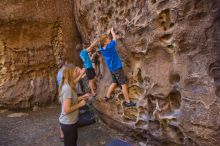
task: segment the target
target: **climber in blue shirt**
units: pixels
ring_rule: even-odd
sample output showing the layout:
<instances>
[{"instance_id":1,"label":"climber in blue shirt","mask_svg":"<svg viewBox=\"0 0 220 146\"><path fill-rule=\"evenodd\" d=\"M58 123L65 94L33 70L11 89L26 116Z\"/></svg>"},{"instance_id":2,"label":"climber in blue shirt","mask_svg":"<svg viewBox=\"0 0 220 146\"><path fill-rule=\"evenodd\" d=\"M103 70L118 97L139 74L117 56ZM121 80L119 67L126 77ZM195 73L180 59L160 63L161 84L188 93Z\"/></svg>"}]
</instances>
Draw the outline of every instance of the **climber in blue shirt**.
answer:
<instances>
[{"instance_id":1,"label":"climber in blue shirt","mask_svg":"<svg viewBox=\"0 0 220 146\"><path fill-rule=\"evenodd\" d=\"M122 91L125 98L125 100L123 103L123 104L125 107L136 106L136 103L135 103L130 100L128 92L127 79L123 71L122 67L122 62L117 52L116 48L117 44L116 40L116 36L112 27L105 35L101 36L100 40L100 44L99 49L106 63L108 68L111 73L112 77L112 83L109 88L107 94L107 95L105 98L107 102L111 97L111 95L113 91L117 86L117 85L121 85L122 87ZM113 39L111 41L109 34L111 33Z\"/></svg>"},{"instance_id":2,"label":"climber in blue shirt","mask_svg":"<svg viewBox=\"0 0 220 146\"><path fill-rule=\"evenodd\" d=\"M88 47L85 46L88 44L84 44L83 48L80 53L80 58L82 59L84 66L87 78L89 82L89 87L91 90L92 96L96 96L96 84L95 82L96 74L92 64L92 62L90 58L89 53L90 52L92 51L94 46L96 43L96 41L93 43Z\"/></svg>"}]
</instances>

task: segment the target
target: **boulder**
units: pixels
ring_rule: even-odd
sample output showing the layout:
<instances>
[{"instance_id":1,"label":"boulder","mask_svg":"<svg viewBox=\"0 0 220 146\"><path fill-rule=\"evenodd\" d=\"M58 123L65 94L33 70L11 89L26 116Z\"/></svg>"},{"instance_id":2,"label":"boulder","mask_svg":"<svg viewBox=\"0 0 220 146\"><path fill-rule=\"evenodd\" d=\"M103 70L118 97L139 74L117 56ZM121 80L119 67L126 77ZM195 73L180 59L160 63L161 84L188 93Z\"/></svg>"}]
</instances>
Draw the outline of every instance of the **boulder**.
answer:
<instances>
[{"instance_id":1,"label":"boulder","mask_svg":"<svg viewBox=\"0 0 220 146\"><path fill-rule=\"evenodd\" d=\"M109 125L116 128L133 137L140 137L149 141L163 143L163 145L217 145L220 141L220 112L219 114L220 106L220 58L220 31L219 27L220 23L220 3L216 0L186 0L182 1L176 0L108 0L104 1L98 0L90 0L88 1L78 0L74 2L74 12L76 23L83 41L92 41L99 37L112 27L115 29L118 44L117 49L124 65L124 69L129 81L129 94L132 100L138 104L135 108L125 108L122 104L124 98L120 88L116 89L113 95L114 99L108 102L104 102L104 97L111 82L111 76L105 65L103 73L104 77L98 82L98 94L95 106L100 113L101 118Z\"/></svg>"},{"instance_id":2,"label":"boulder","mask_svg":"<svg viewBox=\"0 0 220 146\"><path fill-rule=\"evenodd\" d=\"M0 107L5 108L31 108L35 105L41 106L55 101L57 92L56 76L59 64L63 61L66 60L75 64L79 64L79 58L75 49L75 47L80 41L79 35L76 28L73 12L73 1L71 0L62 1L58 0L40 0L17 1L5 0L0 2Z\"/></svg>"}]
</instances>

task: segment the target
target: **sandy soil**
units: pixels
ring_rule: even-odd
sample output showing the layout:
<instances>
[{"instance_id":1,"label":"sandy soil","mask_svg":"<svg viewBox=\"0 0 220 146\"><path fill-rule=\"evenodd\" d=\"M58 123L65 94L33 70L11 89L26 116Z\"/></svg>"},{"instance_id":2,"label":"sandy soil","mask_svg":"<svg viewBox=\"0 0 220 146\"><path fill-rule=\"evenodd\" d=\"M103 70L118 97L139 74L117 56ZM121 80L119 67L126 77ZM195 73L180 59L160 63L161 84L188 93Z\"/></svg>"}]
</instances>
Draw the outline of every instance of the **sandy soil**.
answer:
<instances>
[{"instance_id":1,"label":"sandy soil","mask_svg":"<svg viewBox=\"0 0 220 146\"><path fill-rule=\"evenodd\" d=\"M56 105L57 106L52 106L44 108L34 112L32 111L6 111L0 110L0 146L62 146L63 144L59 139L59 125L58 120L60 109L60 107ZM108 142L114 139L122 138L124 136L114 130L109 128L97 118L97 122L94 124L80 128L78 129L79 134L78 145L81 146L104 146ZM9 114L15 113L16 112L21 112L28 113L28 116L20 117L8 117Z\"/></svg>"}]
</instances>

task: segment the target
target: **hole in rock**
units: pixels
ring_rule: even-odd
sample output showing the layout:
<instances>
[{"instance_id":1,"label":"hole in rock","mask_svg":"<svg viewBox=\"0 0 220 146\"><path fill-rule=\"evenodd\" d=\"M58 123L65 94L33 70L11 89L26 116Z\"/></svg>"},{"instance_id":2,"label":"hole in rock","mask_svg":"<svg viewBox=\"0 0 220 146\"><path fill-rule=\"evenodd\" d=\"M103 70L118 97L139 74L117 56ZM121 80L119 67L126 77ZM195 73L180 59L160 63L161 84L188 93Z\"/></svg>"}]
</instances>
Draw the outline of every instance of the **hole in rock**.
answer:
<instances>
[{"instance_id":1,"label":"hole in rock","mask_svg":"<svg viewBox=\"0 0 220 146\"><path fill-rule=\"evenodd\" d=\"M220 97L220 86L217 86L215 92L216 96L219 97Z\"/></svg>"},{"instance_id":2,"label":"hole in rock","mask_svg":"<svg viewBox=\"0 0 220 146\"><path fill-rule=\"evenodd\" d=\"M119 13L120 17L121 16L124 14L124 10L121 10Z\"/></svg>"},{"instance_id":3,"label":"hole in rock","mask_svg":"<svg viewBox=\"0 0 220 146\"><path fill-rule=\"evenodd\" d=\"M169 43L172 37L172 34L167 34L163 35L160 39L161 42L165 43Z\"/></svg>"},{"instance_id":4,"label":"hole in rock","mask_svg":"<svg viewBox=\"0 0 220 146\"><path fill-rule=\"evenodd\" d=\"M160 129L160 122L157 120L151 121L150 119L149 124L149 131L151 131L155 132Z\"/></svg>"},{"instance_id":5,"label":"hole in rock","mask_svg":"<svg viewBox=\"0 0 220 146\"><path fill-rule=\"evenodd\" d=\"M139 114L139 118L144 119L142 120L148 121L150 118L148 114L146 113L148 112L140 112Z\"/></svg>"},{"instance_id":6,"label":"hole in rock","mask_svg":"<svg viewBox=\"0 0 220 146\"><path fill-rule=\"evenodd\" d=\"M169 82L172 84L174 84L180 81L180 75L178 74L171 74L169 78Z\"/></svg>"},{"instance_id":7,"label":"hole in rock","mask_svg":"<svg viewBox=\"0 0 220 146\"><path fill-rule=\"evenodd\" d=\"M129 95L132 97L138 97L142 95L143 95L144 91L145 90L140 87L135 85L134 85L130 87L129 87L128 91L129 89Z\"/></svg>"},{"instance_id":8,"label":"hole in rock","mask_svg":"<svg viewBox=\"0 0 220 146\"><path fill-rule=\"evenodd\" d=\"M124 100L124 98L123 94L119 94L118 97L119 100Z\"/></svg>"},{"instance_id":9,"label":"hole in rock","mask_svg":"<svg viewBox=\"0 0 220 146\"><path fill-rule=\"evenodd\" d=\"M110 0L107 0L107 5L110 5Z\"/></svg>"},{"instance_id":10,"label":"hole in rock","mask_svg":"<svg viewBox=\"0 0 220 146\"><path fill-rule=\"evenodd\" d=\"M137 70L136 77L136 78L139 83L143 83L143 80L141 70L139 67Z\"/></svg>"},{"instance_id":11,"label":"hole in rock","mask_svg":"<svg viewBox=\"0 0 220 146\"><path fill-rule=\"evenodd\" d=\"M120 7L124 7L124 1L120 1L119 4Z\"/></svg>"},{"instance_id":12,"label":"hole in rock","mask_svg":"<svg viewBox=\"0 0 220 146\"><path fill-rule=\"evenodd\" d=\"M183 139L184 135L183 134L178 127L169 125L168 125L166 122L164 126L163 124L163 131L164 137L165 135L168 139L166 141L167 144L170 145L176 145L181 144L183 143Z\"/></svg>"},{"instance_id":13,"label":"hole in rock","mask_svg":"<svg viewBox=\"0 0 220 146\"><path fill-rule=\"evenodd\" d=\"M144 82L145 84L149 84L150 82L150 77L145 76L144 78Z\"/></svg>"},{"instance_id":14,"label":"hole in rock","mask_svg":"<svg viewBox=\"0 0 220 146\"><path fill-rule=\"evenodd\" d=\"M167 98L166 96L166 103L170 104L169 105L167 109L168 112L171 112L176 109L179 109L181 104L181 95L179 91L175 91L171 92L168 96Z\"/></svg>"},{"instance_id":15,"label":"hole in rock","mask_svg":"<svg viewBox=\"0 0 220 146\"><path fill-rule=\"evenodd\" d=\"M128 9L127 13L129 17L131 14L131 9Z\"/></svg>"},{"instance_id":16,"label":"hole in rock","mask_svg":"<svg viewBox=\"0 0 220 146\"><path fill-rule=\"evenodd\" d=\"M148 104L148 112L150 116L152 116L154 111L156 107L156 104L154 103L155 99L155 97L151 95L149 95L147 96Z\"/></svg>"},{"instance_id":17,"label":"hole in rock","mask_svg":"<svg viewBox=\"0 0 220 146\"><path fill-rule=\"evenodd\" d=\"M172 28L174 25L174 23L170 23L170 27L168 28Z\"/></svg>"},{"instance_id":18,"label":"hole in rock","mask_svg":"<svg viewBox=\"0 0 220 146\"><path fill-rule=\"evenodd\" d=\"M128 108L124 109L124 116L129 119L133 121L136 121L138 112L136 108Z\"/></svg>"},{"instance_id":19,"label":"hole in rock","mask_svg":"<svg viewBox=\"0 0 220 146\"><path fill-rule=\"evenodd\" d=\"M165 5L170 1L168 0L164 0L162 1L158 4L157 9L161 9L165 7Z\"/></svg>"},{"instance_id":20,"label":"hole in rock","mask_svg":"<svg viewBox=\"0 0 220 146\"><path fill-rule=\"evenodd\" d=\"M156 0L151 0L151 3L154 4L156 3Z\"/></svg>"},{"instance_id":21,"label":"hole in rock","mask_svg":"<svg viewBox=\"0 0 220 146\"><path fill-rule=\"evenodd\" d=\"M134 125L137 127L142 127L147 125L147 122L142 120L138 120L138 122Z\"/></svg>"},{"instance_id":22,"label":"hole in rock","mask_svg":"<svg viewBox=\"0 0 220 146\"><path fill-rule=\"evenodd\" d=\"M173 54L174 52L174 46L172 45L167 45L166 49L165 49L168 53Z\"/></svg>"},{"instance_id":23,"label":"hole in rock","mask_svg":"<svg viewBox=\"0 0 220 146\"><path fill-rule=\"evenodd\" d=\"M210 76L214 77L215 79L219 77L220 79L220 60L214 62L209 65L209 72Z\"/></svg>"},{"instance_id":24,"label":"hole in rock","mask_svg":"<svg viewBox=\"0 0 220 146\"><path fill-rule=\"evenodd\" d=\"M112 9L109 9L107 13L107 16L112 17L113 11Z\"/></svg>"},{"instance_id":25,"label":"hole in rock","mask_svg":"<svg viewBox=\"0 0 220 146\"><path fill-rule=\"evenodd\" d=\"M140 112L144 112L147 111L147 107L141 106L138 107L138 108Z\"/></svg>"},{"instance_id":26,"label":"hole in rock","mask_svg":"<svg viewBox=\"0 0 220 146\"><path fill-rule=\"evenodd\" d=\"M132 84L138 83L137 82L135 79L131 78L130 80L129 78L129 83Z\"/></svg>"},{"instance_id":27,"label":"hole in rock","mask_svg":"<svg viewBox=\"0 0 220 146\"><path fill-rule=\"evenodd\" d=\"M123 109L121 105L122 104L117 104L117 110L119 115L122 115L123 113Z\"/></svg>"},{"instance_id":28,"label":"hole in rock","mask_svg":"<svg viewBox=\"0 0 220 146\"><path fill-rule=\"evenodd\" d=\"M117 16L115 19L116 23L120 22L119 21L119 18Z\"/></svg>"},{"instance_id":29,"label":"hole in rock","mask_svg":"<svg viewBox=\"0 0 220 146\"><path fill-rule=\"evenodd\" d=\"M136 117L131 117L123 116L123 121L127 123L128 122L135 122L136 121Z\"/></svg>"},{"instance_id":30,"label":"hole in rock","mask_svg":"<svg viewBox=\"0 0 220 146\"><path fill-rule=\"evenodd\" d=\"M216 86L220 86L220 76L216 77L214 77L214 82Z\"/></svg>"},{"instance_id":31,"label":"hole in rock","mask_svg":"<svg viewBox=\"0 0 220 146\"><path fill-rule=\"evenodd\" d=\"M147 114L143 111L140 111L139 114L140 117L142 117L146 115Z\"/></svg>"},{"instance_id":32,"label":"hole in rock","mask_svg":"<svg viewBox=\"0 0 220 146\"><path fill-rule=\"evenodd\" d=\"M139 106L138 109L140 117L141 115L145 115L147 111L147 107L143 106Z\"/></svg>"},{"instance_id":33,"label":"hole in rock","mask_svg":"<svg viewBox=\"0 0 220 146\"><path fill-rule=\"evenodd\" d=\"M174 24L172 23L171 22L170 10L168 9L166 9L162 11L159 15L159 20L160 24L164 31L168 30L169 28L173 27Z\"/></svg>"}]
</instances>

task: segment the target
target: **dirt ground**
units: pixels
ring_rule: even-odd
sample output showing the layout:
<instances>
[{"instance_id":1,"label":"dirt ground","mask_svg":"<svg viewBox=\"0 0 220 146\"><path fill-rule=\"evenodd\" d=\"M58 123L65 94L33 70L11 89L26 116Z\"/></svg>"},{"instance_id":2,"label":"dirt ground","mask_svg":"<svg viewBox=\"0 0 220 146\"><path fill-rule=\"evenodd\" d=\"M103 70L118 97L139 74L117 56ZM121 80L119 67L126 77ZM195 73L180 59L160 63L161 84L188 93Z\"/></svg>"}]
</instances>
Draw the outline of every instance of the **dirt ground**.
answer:
<instances>
[{"instance_id":1,"label":"dirt ground","mask_svg":"<svg viewBox=\"0 0 220 146\"><path fill-rule=\"evenodd\" d=\"M56 105L57 106L52 106L44 108L34 112L32 111L21 111L29 114L27 116L19 117L8 117L8 115L17 112L21 112L19 111L0 111L0 146L63 146L63 143L59 139L59 126L58 119L60 111L60 107ZM79 133L78 146L103 146L110 141L114 139L123 139L124 136L114 130L109 128L97 118L97 122L94 124L77 129Z\"/></svg>"}]
</instances>

